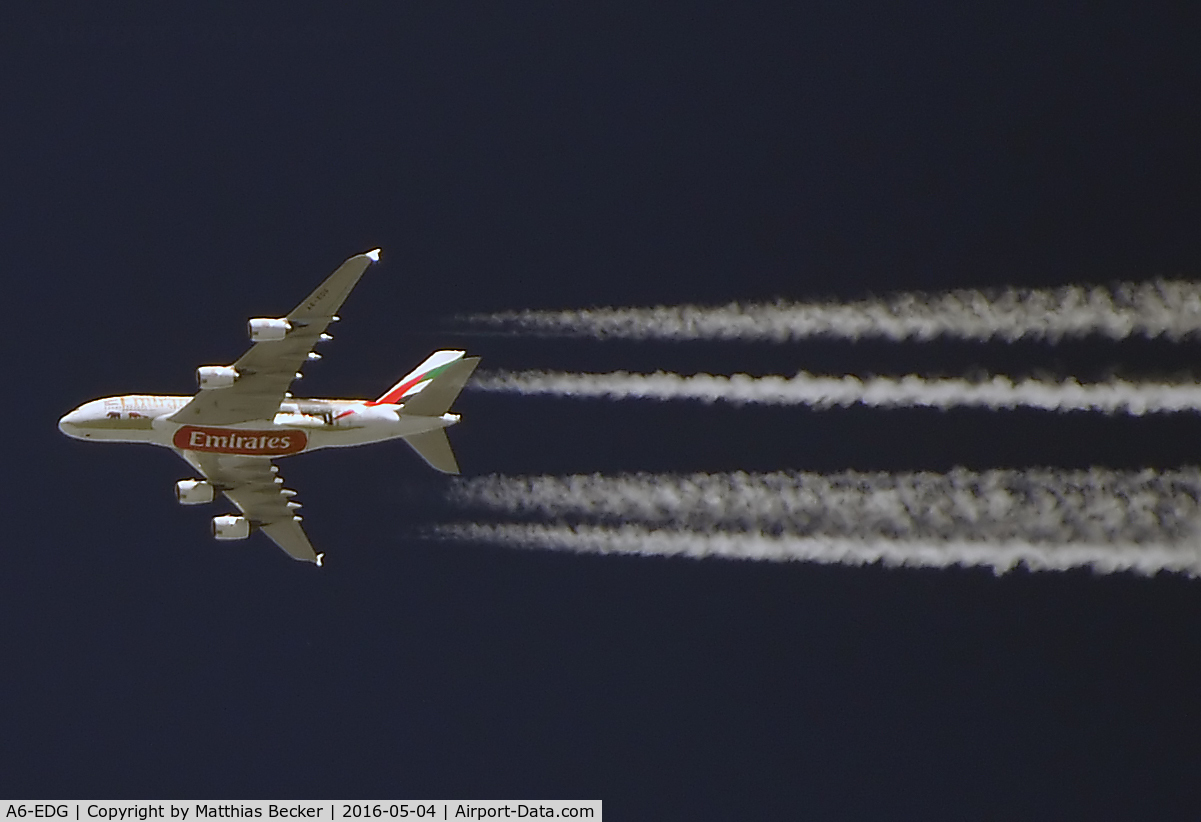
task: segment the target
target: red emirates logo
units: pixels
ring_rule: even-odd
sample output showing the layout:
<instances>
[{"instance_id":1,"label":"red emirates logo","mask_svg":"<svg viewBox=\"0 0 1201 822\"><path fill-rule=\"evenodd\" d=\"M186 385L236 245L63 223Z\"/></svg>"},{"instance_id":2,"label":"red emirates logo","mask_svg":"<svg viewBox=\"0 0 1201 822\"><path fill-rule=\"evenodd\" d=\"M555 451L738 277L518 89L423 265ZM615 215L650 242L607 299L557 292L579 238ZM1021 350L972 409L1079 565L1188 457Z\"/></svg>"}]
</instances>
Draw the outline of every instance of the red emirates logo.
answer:
<instances>
[{"instance_id":1,"label":"red emirates logo","mask_svg":"<svg viewBox=\"0 0 1201 822\"><path fill-rule=\"evenodd\" d=\"M275 456L293 454L301 451L307 446L307 435L301 430L285 430L263 431L183 426L174 435L173 442L176 447L185 450L227 454L262 456Z\"/></svg>"}]
</instances>

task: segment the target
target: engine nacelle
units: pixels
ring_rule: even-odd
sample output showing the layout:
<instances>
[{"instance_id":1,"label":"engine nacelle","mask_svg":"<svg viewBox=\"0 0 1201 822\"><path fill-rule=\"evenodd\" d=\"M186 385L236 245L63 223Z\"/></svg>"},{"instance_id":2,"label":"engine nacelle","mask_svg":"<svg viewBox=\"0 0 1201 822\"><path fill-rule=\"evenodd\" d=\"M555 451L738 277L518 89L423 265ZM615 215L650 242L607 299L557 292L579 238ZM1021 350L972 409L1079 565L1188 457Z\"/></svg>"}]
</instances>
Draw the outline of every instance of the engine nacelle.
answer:
<instances>
[{"instance_id":1,"label":"engine nacelle","mask_svg":"<svg viewBox=\"0 0 1201 822\"><path fill-rule=\"evenodd\" d=\"M200 390L208 390L225 388L232 386L239 376L237 370L228 366L204 366L197 369L197 377Z\"/></svg>"},{"instance_id":2,"label":"engine nacelle","mask_svg":"<svg viewBox=\"0 0 1201 822\"><path fill-rule=\"evenodd\" d=\"M215 517L212 521L212 536L218 540L239 540L246 539L250 533L250 522L245 517L228 515Z\"/></svg>"},{"instance_id":3,"label":"engine nacelle","mask_svg":"<svg viewBox=\"0 0 1201 822\"><path fill-rule=\"evenodd\" d=\"M248 321L248 332L250 339L254 342L275 341L282 340L293 327L288 320L280 318L255 318Z\"/></svg>"},{"instance_id":4,"label":"engine nacelle","mask_svg":"<svg viewBox=\"0 0 1201 822\"><path fill-rule=\"evenodd\" d=\"M176 483L176 496L179 503L185 505L203 504L213 502L215 495L215 489L209 482L201 480L181 480Z\"/></svg>"}]
</instances>

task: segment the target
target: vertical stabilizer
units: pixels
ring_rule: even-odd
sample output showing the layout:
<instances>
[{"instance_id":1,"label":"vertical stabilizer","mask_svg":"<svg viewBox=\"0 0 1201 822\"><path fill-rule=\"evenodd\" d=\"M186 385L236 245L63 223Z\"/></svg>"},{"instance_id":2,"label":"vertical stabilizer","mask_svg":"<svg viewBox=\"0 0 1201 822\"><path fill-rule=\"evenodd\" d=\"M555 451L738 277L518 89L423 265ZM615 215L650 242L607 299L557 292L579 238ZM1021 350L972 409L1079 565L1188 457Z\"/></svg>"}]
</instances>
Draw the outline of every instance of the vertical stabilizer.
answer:
<instances>
[{"instance_id":1,"label":"vertical stabilizer","mask_svg":"<svg viewBox=\"0 0 1201 822\"><path fill-rule=\"evenodd\" d=\"M454 350L440 350L432 354L421 364L376 400L368 403L368 405L386 404L398 404L407 397L411 397L422 390L449 365L461 359L466 352Z\"/></svg>"},{"instance_id":2,"label":"vertical stabilizer","mask_svg":"<svg viewBox=\"0 0 1201 822\"><path fill-rule=\"evenodd\" d=\"M480 361L479 356L457 360L443 367L435 377L422 389L420 393L405 400L400 410L401 416L418 416L439 417L446 413L463 388L466 382Z\"/></svg>"}]
</instances>

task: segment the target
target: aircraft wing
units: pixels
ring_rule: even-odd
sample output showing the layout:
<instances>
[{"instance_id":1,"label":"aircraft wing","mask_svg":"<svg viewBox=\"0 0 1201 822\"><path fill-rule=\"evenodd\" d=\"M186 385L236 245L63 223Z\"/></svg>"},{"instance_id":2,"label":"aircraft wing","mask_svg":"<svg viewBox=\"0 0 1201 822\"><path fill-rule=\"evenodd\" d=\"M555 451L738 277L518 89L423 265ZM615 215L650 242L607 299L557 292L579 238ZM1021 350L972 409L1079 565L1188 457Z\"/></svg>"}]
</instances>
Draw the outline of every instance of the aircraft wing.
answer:
<instances>
[{"instance_id":1,"label":"aircraft wing","mask_svg":"<svg viewBox=\"0 0 1201 822\"><path fill-rule=\"evenodd\" d=\"M276 415L290 385L338 310L369 265L380 258L377 249L347 260L286 317L292 328L282 340L256 342L233 366L240 374L234 384L225 388L201 390L190 402L172 416L173 421L201 425L226 425L255 420L270 420Z\"/></svg>"},{"instance_id":2,"label":"aircraft wing","mask_svg":"<svg viewBox=\"0 0 1201 822\"><path fill-rule=\"evenodd\" d=\"M276 481L277 468L267 458L232 455L182 450L180 455L239 508L244 516L294 559L320 564L321 556L315 552L300 524L294 517L294 508L289 506L291 492L285 492L282 485Z\"/></svg>"}]
</instances>

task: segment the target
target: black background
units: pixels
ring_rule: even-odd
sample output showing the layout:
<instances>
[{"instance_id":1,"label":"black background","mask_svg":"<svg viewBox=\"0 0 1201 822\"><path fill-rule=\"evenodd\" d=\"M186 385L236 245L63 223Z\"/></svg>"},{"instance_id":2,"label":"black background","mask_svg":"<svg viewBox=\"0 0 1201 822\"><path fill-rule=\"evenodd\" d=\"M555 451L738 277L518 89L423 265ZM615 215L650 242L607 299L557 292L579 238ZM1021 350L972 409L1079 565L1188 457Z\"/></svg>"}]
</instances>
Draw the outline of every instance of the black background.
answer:
<instances>
[{"instance_id":1,"label":"black background","mask_svg":"<svg viewBox=\"0 0 1201 822\"><path fill-rule=\"evenodd\" d=\"M288 4L226 13L171 5L130 14L47 5L6 16L0 62L0 265L6 286L4 567L0 567L0 794L31 797L360 797L601 798L613 819L1194 818L1201 751L1201 587L1184 577L852 568L556 554L415 539L418 525L462 516L438 501L446 482L398 443L283 461L327 568L292 563L265 540L213 544L205 512L174 505L170 485L190 471L166 450L73 442L55 430L57 418L88 399L120 393L191 393L196 365L231 362L245 349L245 318L285 313L348 255L383 247L297 394L375 397L435 348L465 345L489 367L780 373L1042 373L1077 376L1191 374L1198 345L1088 339L1068 344L640 344L464 336L447 321L457 312L863 296L899 290L1196 277L1201 253L1198 25L1188 3L397 3L382 11ZM465 473L704 471L1195 465L1201 428L1195 415L1124 418L1076 414L788 409L537 399L465 393L452 439Z\"/></svg>"}]
</instances>

